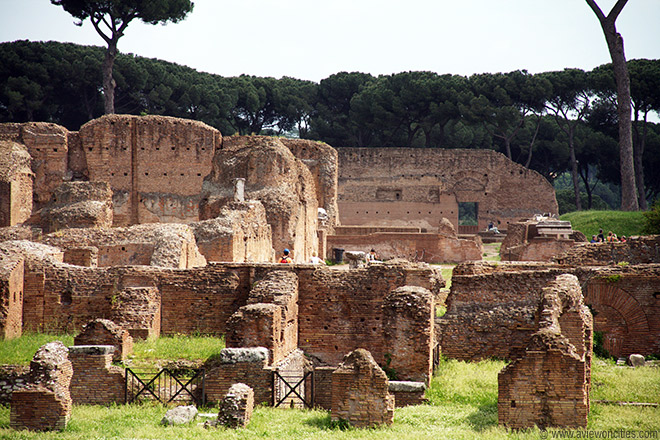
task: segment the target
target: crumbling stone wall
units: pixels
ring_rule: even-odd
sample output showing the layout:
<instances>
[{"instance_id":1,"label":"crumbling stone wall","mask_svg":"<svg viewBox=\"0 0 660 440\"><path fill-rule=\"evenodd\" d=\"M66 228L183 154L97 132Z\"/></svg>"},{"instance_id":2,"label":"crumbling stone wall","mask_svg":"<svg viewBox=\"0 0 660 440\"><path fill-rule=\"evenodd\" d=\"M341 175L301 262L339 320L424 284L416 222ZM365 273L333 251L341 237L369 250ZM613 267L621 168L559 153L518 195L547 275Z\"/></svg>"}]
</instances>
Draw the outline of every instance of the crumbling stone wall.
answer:
<instances>
[{"instance_id":1,"label":"crumbling stone wall","mask_svg":"<svg viewBox=\"0 0 660 440\"><path fill-rule=\"evenodd\" d=\"M105 319L95 319L83 326L82 330L74 339L74 344L77 346L91 345L89 346L113 346L114 350L112 360L117 361L124 361L133 351L133 340L128 331L122 328L112 321Z\"/></svg>"},{"instance_id":2,"label":"crumbling stone wall","mask_svg":"<svg viewBox=\"0 0 660 440\"><path fill-rule=\"evenodd\" d=\"M33 194L34 209L38 210L49 201L53 192L63 181L70 180L70 176L67 171L68 143L68 129L52 123L36 122L28 123L10 123L0 124L0 140L10 140L25 145L32 160L31 168L34 173Z\"/></svg>"},{"instance_id":3,"label":"crumbling stone wall","mask_svg":"<svg viewBox=\"0 0 660 440\"><path fill-rule=\"evenodd\" d=\"M216 217L223 206L234 199L234 179L245 178L245 199L260 201L264 206L268 223L271 227L273 246L279 254L284 248L292 249L292 257L295 262L307 262L318 247L317 227L318 205L314 179L307 166L293 155L289 149L277 138L261 136L234 136L223 139L223 148L214 156L212 172L204 179L200 209L200 219L208 219Z\"/></svg>"},{"instance_id":4,"label":"crumbling stone wall","mask_svg":"<svg viewBox=\"0 0 660 440\"><path fill-rule=\"evenodd\" d=\"M216 218L191 223L199 251L203 254L207 261L224 262L268 262L273 261L272 239L271 228L267 221L265 208L261 202L252 200L247 202L231 201L221 208Z\"/></svg>"},{"instance_id":5,"label":"crumbling stone wall","mask_svg":"<svg viewBox=\"0 0 660 440\"><path fill-rule=\"evenodd\" d=\"M439 218L447 218L458 228L458 203L467 202L478 203L478 230L485 230L489 221L494 221L500 229L506 230L508 224L538 213L559 213L553 187L539 174L507 159L504 155L491 150L479 150L420 148L341 148L339 152L338 201L341 225L416 226L433 233L438 227Z\"/></svg>"},{"instance_id":6,"label":"crumbling stone wall","mask_svg":"<svg viewBox=\"0 0 660 440\"><path fill-rule=\"evenodd\" d=\"M589 410L589 399L592 350L592 338L593 324L591 314L584 304L578 278L572 275L561 275L542 290L539 312L538 331L533 335L524 352L498 374L498 419L500 424L512 428L528 428L536 425L543 429L547 427L586 427Z\"/></svg>"},{"instance_id":7,"label":"crumbling stone wall","mask_svg":"<svg viewBox=\"0 0 660 440\"><path fill-rule=\"evenodd\" d=\"M289 148L295 157L301 160L309 169L314 179L318 206L326 211L328 218L327 227L331 234L334 227L339 225L339 215L337 203L338 155L337 150L322 142L298 139L290 139L282 138L281 140L287 148Z\"/></svg>"},{"instance_id":8,"label":"crumbling stone wall","mask_svg":"<svg viewBox=\"0 0 660 440\"><path fill-rule=\"evenodd\" d=\"M29 218L32 210L33 176L31 169L31 158L25 146L12 141L3 141L0 134L0 227L12 226L23 222Z\"/></svg>"},{"instance_id":9,"label":"crumbling stone wall","mask_svg":"<svg viewBox=\"0 0 660 440\"><path fill-rule=\"evenodd\" d=\"M3 255L0 251L0 336L4 339L11 339L21 336L23 321L22 317L23 311L24 258L15 254L11 256Z\"/></svg>"},{"instance_id":10,"label":"crumbling stone wall","mask_svg":"<svg viewBox=\"0 0 660 440\"><path fill-rule=\"evenodd\" d=\"M29 383L26 387L14 391L12 395L10 418L10 427L14 429L25 429L41 431L54 430L63 430L66 426L70 417L72 403L69 390L72 374L72 365L68 358L68 350L61 342L57 341L44 345L37 351L30 364Z\"/></svg>"},{"instance_id":11,"label":"crumbling stone wall","mask_svg":"<svg viewBox=\"0 0 660 440\"><path fill-rule=\"evenodd\" d=\"M70 387L70 392L73 403L80 404L103 405L113 403L123 403L125 396L125 372L123 368L111 365L114 349L113 345L76 345L69 348L69 357L73 370Z\"/></svg>"},{"instance_id":12,"label":"crumbling stone wall","mask_svg":"<svg viewBox=\"0 0 660 440\"><path fill-rule=\"evenodd\" d=\"M389 352L385 353L386 366L393 374L397 380L429 383L432 376L433 362L432 356L434 345L434 321L435 315L434 298L431 292L421 287L405 286L396 289L385 297L383 307L383 326L384 338L388 343Z\"/></svg>"},{"instance_id":13,"label":"crumbling stone wall","mask_svg":"<svg viewBox=\"0 0 660 440\"><path fill-rule=\"evenodd\" d=\"M524 348L534 332L538 300L536 293L546 284L559 275L569 273L577 276L583 288L585 301L594 311L594 331L603 332L604 347L614 356L626 356L633 353L653 354L660 350L660 330L659 307L656 293L660 291L660 269L658 265L594 267L580 267L538 263L495 263L482 262L461 264L454 269L451 290L447 300L447 314L436 320L438 337L444 356L464 360L477 360L492 357L513 359L516 353Z\"/></svg>"},{"instance_id":14,"label":"crumbling stone wall","mask_svg":"<svg viewBox=\"0 0 660 440\"><path fill-rule=\"evenodd\" d=\"M220 147L222 138L219 131L201 122L161 116L107 115L87 123L80 128L81 147L90 181L107 181L113 189L115 225L122 226L141 223L161 222L188 223L199 219L198 213L199 195L203 178L209 173L214 152Z\"/></svg>"},{"instance_id":15,"label":"crumbling stone wall","mask_svg":"<svg viewBox=\"0 0 660 440\"><path fill-rule=\"evenodd\" d=\"M327 237L327 247L329 252L334 248L341 248L347 251L368 251L373 248L382 259L403 258L416 261L422 261L432 263L456 263L474 260L481 260L483 252L482 240L477 236L467 239L459 239L454 232L453 237L444 234L428 233L390 232L374 232L363 234L357 229L355 235L350 235L343 233L339 235L331 235ZM332 254L328 254L327 258L332 258Z\"/></svg>"},{"instance_id":16,"label":"crumbling stone wall","mask_svg":"<svg viewBox=\"0 0 660 440\"><path fill-rule=\"evenodd\" d=\"M93 246L98 248L98 266L147 265L180 268L190 268L206 265L206 260L197 247L193 230L190 226L181 224L144 224L126 228L82 229L66 229L54 234L48 234L43 239L44 243L66 250L83 246Z\"/></svg>"},{"instance_id":17,"label":"crumbling stone wall","mask_svg":"<svg viewBox=\"0 0 660 440\"><path fill-rule=\"evenodd\" d=\"M227 393L232 385L236 383L243 383L250 387L254 390L254 404L272 404L273 399L272 388L272 371L269 366L268 349L261 347L254 348L226 348L222 350L218 357L209 359L205 365L206 373L206 382L205 387L207 403L220 402Z\"/></svg>"},{"instance_id":18,"label":"crumbling stone wall","mask_svg":"<svg viewBox=\"0 0 660 440\"><path fill-rule=\"evenodd\" d=\"M104 182L66 182L55 189L51 201L31 217L28 224L35 224L41 227L44 232L55 232L61 229L70 228L109 228L113 225L112 192L108 184Z\"/></svg>"},{"instance_id":19,"label":"crumbling stone wall","mask_svg":"<svg viewBox=\"0 0 660 440\"><path fill-rule=\"evenodd\" d=\"M248 304L240 308L228 321L226 339L228 347L265 347L269 349L271 361L276 363L288 356L298 345L298 276L290 270L270 270L258 273L248 298Z\"/></svg>"},{"instance_id":20,"label":"crumbling stone wall","mask_svg":"<svg viewBox=\"0 0 660 440\"><path fill-rule=\"evenodd\" d=\"M583 265L600 266L620 263L637 264L660 263L660 235L649 236L631 237L626 242L602 243L585 243L571 248L562 254L555 257L555 261L560 264L573 265Z\"/></svg>"},{"instance_id":21,"label":"crumbling stone wall","mask_svg":"<svg viewBox=\"0 0 660 440\"><path fill-rule=\"evenodd\" d=\"M500 248L501 261L551 261L554 257L563 253L580 242L586 241L582 233L572 230L570 222L536 216L536 218L509 224L506 235Z\"/></svg>"},{"instance_id":22,"label":"crumbling stone wall","mask_svg":"<svg viewBox=\"0 0 660 440\"><path fill-rule=\"evenodd\" d=\"M369 351L362 349L356 349L344 357L342 362L332 375L332 403L331 420L336 421L346 421L355 427L362 428L374 427L385 424L389 425L393 422L395 405L394 396L389 393L388 379L385 373L374 360Z\"/></svg>"},{"instance_id":23,"label":"crumbling stone wall","mask_svg":"<svg viewBox=\"0 0 660 440\"><path fill-rule=\"evenodd\" d=\"M10 405L13 392L26 386L26 385L29 380L29 366L17 365L0 365L0 404L7 407Z\"/></svg>"}]
</instances>

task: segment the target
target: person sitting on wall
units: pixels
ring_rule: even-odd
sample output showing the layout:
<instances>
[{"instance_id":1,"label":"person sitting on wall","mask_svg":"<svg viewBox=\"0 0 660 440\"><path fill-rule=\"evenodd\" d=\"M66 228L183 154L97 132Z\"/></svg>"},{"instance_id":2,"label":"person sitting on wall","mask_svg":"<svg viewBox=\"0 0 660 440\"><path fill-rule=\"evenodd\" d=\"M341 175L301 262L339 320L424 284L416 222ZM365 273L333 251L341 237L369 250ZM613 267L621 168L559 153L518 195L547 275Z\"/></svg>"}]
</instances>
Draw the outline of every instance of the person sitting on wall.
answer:
<instances>
[{"instance_id":1,"label":"person sitting on wall","mask_svg":"<svg viewBox=\"0 0 660 440\"><path fill-rule=\"evenodd\" d=\"M279 261L279 263L293 263L293 262L289 255L290 252L289 249L284 249L283 254Z\"/></svg>"},{"instance_id":2,"label":"person sitting on wall","mask_svg":"<svg viewBox=\"0 0 660 440\"><path fill-rule=\"evenodd\" d=\"M488 225L488 231L493 233L498 234L500 233L497 227L498 226L495 226L493 221L490 221Z\"/></svg>"},{"instance_id":3,"label":"person sitting on wall","mask_svg":"<svg viewBox=\"0 0 660 440\"><path fill-rule=\"evenodd\" d=\"M372 248L368 254L366 256L367 263L380 262L376 253L375 249Z\"/></svg>"},{"instance_id":4,"label":"person sitting on wall","mask_svg":"<svg viewBox=\"0 0 660 440\"><path fill-rule=\"evenodd\" d=\"M592 239L591 239L590 243L598 243L599 241L596 235L592 235Z\"/></svg>"},{"instance_id":5,"label":"person sitting on wall","mask_svg":"<svg viewBox=\"0 0 660 440\"><path fill-rule=\"evenodd\" d=\"M313 253L311 258L310 261L311 264L320 264L324 265L326 264L322 259L318 257L316 253Z\"/></svg>"},{"instance_id":6,"label":"person sitting on wall","mask_svg":"<svg viewBox=\"0 0 660 440\"><path fill-rule=\"evenodd\" d=\"M602 229L599 229L599 234L597 236L598 242L604 242L605 240L604 234Z\"/></svg>"}]
</instances>

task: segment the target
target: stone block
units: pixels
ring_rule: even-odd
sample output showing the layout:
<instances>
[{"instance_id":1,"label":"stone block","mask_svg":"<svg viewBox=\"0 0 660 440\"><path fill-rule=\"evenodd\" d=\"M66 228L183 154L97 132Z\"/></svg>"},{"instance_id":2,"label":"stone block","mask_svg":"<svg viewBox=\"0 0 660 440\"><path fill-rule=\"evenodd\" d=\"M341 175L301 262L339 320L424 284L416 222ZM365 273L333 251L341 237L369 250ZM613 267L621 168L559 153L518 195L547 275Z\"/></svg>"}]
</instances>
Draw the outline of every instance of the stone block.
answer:
<instances>
[{"instance_id":1,"label":"stone block","mask_svg":"<svg viewBox=\"0 0 660 440\"><path fill-rule=\"evenodd\" d=\"M221 402L217 421L218 425L222 425L229 428L241 428L247 426L250 421L254 407L254 391L248 386L242 383L238 383L231 386L227 393Z\"/></svg>"}]
</instances>

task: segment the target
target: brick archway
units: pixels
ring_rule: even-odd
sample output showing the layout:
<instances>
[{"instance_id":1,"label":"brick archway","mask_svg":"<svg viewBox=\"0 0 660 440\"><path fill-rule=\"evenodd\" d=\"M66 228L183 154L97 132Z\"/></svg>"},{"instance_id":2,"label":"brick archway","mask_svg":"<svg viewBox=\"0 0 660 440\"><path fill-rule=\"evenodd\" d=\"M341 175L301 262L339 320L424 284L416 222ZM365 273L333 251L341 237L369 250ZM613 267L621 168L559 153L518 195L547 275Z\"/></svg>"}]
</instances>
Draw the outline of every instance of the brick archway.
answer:
<instances>
[{"instance_id":1,"label":"brick archway","mask_svg":"<svg viewBox=\"0 0 660 440\"><path fill-rule=\"evenodd\" d=\"M630 294L617 286L616 282L604 280L595 280L588 283L585 294L585 303L592 307L594 314L594 331L604 332L605 338L604 342L606 350L615 356L626 356L633 353L639 353L648 348L647 340L650 333L648 319L640 303Z\"/></svg>"}]
</instances>

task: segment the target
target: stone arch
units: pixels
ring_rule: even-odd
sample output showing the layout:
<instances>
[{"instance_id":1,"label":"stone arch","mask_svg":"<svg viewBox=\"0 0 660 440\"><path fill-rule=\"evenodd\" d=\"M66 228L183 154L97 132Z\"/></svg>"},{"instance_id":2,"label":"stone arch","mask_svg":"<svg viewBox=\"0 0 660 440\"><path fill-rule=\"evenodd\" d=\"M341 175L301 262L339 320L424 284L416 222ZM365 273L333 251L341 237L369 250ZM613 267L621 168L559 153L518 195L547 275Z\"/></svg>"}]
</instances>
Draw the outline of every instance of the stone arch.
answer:
<instances>
[{"instance_id":1,"label":"stone arch","mask_svg":"<svg viewBox=\"0 0 660 440\"><path fill-rule=\"evenodd\" d=\"M647 348L646 340L650 332L648 320L643 308L640 304L631 294L617 286L616 282L601 279L589 281L585 293L585 303L592 307L596 313L594 317L594 331L603 331L606 337L605 341L605 347L613 356L626 356L634 352L639 352ZM598 316L599 312L606 315L606 320Z\"/></svg>"}]
</instances>

